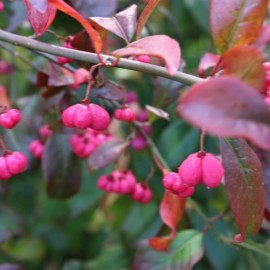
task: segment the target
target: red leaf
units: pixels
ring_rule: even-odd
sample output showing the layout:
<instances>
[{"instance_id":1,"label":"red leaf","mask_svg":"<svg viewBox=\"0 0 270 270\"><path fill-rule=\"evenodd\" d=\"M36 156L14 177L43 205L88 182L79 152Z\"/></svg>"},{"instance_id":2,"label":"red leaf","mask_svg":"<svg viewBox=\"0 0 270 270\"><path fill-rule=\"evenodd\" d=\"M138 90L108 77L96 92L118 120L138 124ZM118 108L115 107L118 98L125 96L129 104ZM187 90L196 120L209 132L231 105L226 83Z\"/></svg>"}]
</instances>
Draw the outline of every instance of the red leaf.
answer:
<instances>
[{"instance_id":1,"label":"red leaf","mask_svg":"<svg viewBox=\"0 0 270 270\"><path fill-rule=\"evenodd\" d=\"M270 149L270 113L268 108L259 93L249 86L236 78L228 76L215 78L195 85L188 90L183 96L178 109L179 114L186 120L198 128L205 129L211 134L220 136L231 137L242 137L248 139L259 147L266 149Z\"/></svg>"},{"instance_id":2,"label":"red leaf","mask_svg":"<svg viewBox=\"0 0 270 270\"><path fill-rule=\"evenodd\" d=\"M10 102L8 97L6 88L2 85L0 85L0 104L1 106L5 106L10 107Z\"/></svg>"},{"instance_id":3,"label":"red leaf","mask_svg":"<svg viewBox=\"0 0 270 270\"><path fill-rule=\"evenodd\" d=\"M102 41L98 32L92 27L88 21L84 18L74 9L62 0L49 0L49 2L53 5L59 10L63 12L77 20L85 29L88 33L93 43L97 53L100 53L102 49Z\"/></svg>"},{"instance_id":4,"label":"red leaf","mask_svg":"<svg viewBox=\"0 0 270 270\"><path fill-rule=\"evenodd\" d=\"M221 149L222 159L225 170L225 185L233 216L242 237L244 241L247 233L257 233L261 226L264 215L264 188L262 167L260 161L255 153L249 145L243 139L228 139L224 140L221 140Z\"/></svg>"},{"instance_id":5,"label":"red leaf","mask_svg":"<svg viewBox=\"0 0 270 270\"><path fill-rule=\"evenodd\" d=\"M250 46L238 46L228 50L222 56L222 60L224 69L223 74L234 75L257 90L261 90L262 88L265 76L265 69L263 66L264 58L261 52L255 48Z\"/></svg>"},{"instance_id":6,"label":"red leaf","mask_svg":"<svg viewBox=\"0 0 270 270\"><path fill-rule=\"evenodd\" d=\"M131 39L135 31L137 16L137 6L135 5L131 5L131 6L124 10L116 14L112 17L94 17L88 18L93 21L100 26L109 31L122 38L123 38L128 44Z\"/></svg>"},{"instance_id":7,"label":"red leaf","mask_svg":"<svg viewBox=\"0 0 270 270\"><path fill-rule=\"evenodd\" d=\"M160 0L149 0L146 6L142 12L138 20L138 22L136 32L136 38L139 39L141 35L142 30L149 17L152 13L157 5L159 4Z\"/></svg>"},{"instance_id":8,"label":"red leaf","mask_svg":"<svg viewBox=\"0 0 270 270\"><path fill-rule=\"evenodd\" d=\"M166 190L160 206L160 215L162 220L171 230L171 232L169 236L165 237L155 237L149 240L149 243L153 249L157 250L162 251L166 250L169 246L174 237L175 239L177 226L181 219L183 215L185 206L185 200L174 194L170 191Z\"/></svg>"},{"instance_id":9,"label":"red leaf","mask_svg":"<svg viewBox=\"0 0 270 270\"><path fill-rule=\"evenodd\" d=\"M74 84L75 82L74 78L73 73L64 68L63 68L58 65L51 62L49 62L48 67L48 86L58 86L56 87L62 86Z\"/></svg>"},{"instance_id":10,"label":"red leaf","mask_svg":"<svg viewBox=\"0 0 270 270\"><path fill-rule=\"evenodd\" d=\"M161 58L164 62L166 67L169 74L173 75L177 71L180 64L181 52L179 45L177 41L165 35L155 35L153 36L149 36L138 40L127 45L127 47L112 52L113 55L121 56L140 55L148 55L157 57Z\"/></svg>"},{"instance_id":11,"label":"red leaf","mask_svg":"<svg viewBox=\"0 0 270 270\"><path fill-rule=\"evenodd\" d=\"M48 2L48 0L42 0L38 1L32 0L23 0L26 7L27 12L29 21L37 35L42 35L46 30L49 25L50 10Z\"/></svg>"},{"instance_id":12,"label":"red leaf","mask_svg":"<svg viewBox=\"0 0 270 270\"><path fill-rule=\"evenodd\" d=\"M217 65L220 60L220 56L218 55L212 54L214 53L207 52L201 57L200 62L198 68L198 75L199 73L200 77L205 78L206 76L206 70Z\"/></svg>"},{"instance_id":13,"label":"red leaf","mask_svg":"<svg viewBox=\"0 0 270 270\"><path fill-rule=\"evenodd\" d=\"M268 0L222 0L224 1L216 0L210 0L210 24L211 32L216 48L219 53L222 53L231 48L237 45L250 45L254 43L259 35L261 27L265 18L268 5Z\"/></svg>"}]
</instances>

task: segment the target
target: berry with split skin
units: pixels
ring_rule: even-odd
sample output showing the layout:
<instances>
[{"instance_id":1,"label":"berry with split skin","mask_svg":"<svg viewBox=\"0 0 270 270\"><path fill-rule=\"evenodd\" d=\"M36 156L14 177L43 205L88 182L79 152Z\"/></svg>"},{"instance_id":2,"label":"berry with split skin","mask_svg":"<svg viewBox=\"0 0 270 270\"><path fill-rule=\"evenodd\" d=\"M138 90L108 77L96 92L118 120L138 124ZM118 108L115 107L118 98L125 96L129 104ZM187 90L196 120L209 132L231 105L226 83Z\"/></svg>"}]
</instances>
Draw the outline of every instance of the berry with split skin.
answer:
<instances>
[{"instance_id":1,"label":"berry with split skin","mask_svg":"<svg viewBox=\"0 0 270 270\"><path fill-rule=\"evenodd\" d=\"M133 122L135 120L136 116L136 115L133 109L132 109L128 107L125 106L121 108L115 110L114 115L114 117L118 120L126 122Z\"/></svg>"},{"instance_id":2,"label":"berry with split skin","mask_svg":"<svg viewBox=\"0 0 270 270\"><path fill-rule=\"evenodd\" d=\"M0 125L4 127L4 128L11 129L13 128L20 122L21 118L21 114L19 110L15 109L5 109L1 112L0 117Z\"/></svg>"},{"instance_id":3,"label":"berry with split skin","mask_svg":"<svg viewBox=\"0 0 270 270\"><path fill-rule=\"evenodd\" d=\"M102 131L106 130L110 123L110 117L108 113L105 109L98 105L93 103L89 105L91 106L90 107L92 115L92 123L90 127L91 128L98 131Z\"/></svg>"},{"instance_id":4,"label":"berry with split skin","mask_svg":"<svg viewBox=\"0 0 270 270\"><path fill-rule=\"evenodd\" d=\"M29 150L35 158L40 159L42 158L44 150L44 143L40 140L36 140L32 141L29 145Z\"/></svg>"}]
</instances>

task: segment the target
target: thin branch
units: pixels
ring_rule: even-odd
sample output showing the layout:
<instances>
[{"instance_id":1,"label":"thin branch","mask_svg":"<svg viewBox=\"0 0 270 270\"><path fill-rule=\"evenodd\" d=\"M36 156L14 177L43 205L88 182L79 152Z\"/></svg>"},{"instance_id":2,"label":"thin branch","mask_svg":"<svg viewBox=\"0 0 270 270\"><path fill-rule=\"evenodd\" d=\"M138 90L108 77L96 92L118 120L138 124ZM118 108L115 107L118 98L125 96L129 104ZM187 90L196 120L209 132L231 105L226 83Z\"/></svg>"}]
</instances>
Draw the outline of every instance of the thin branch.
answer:
<instances>
[{"instance_id":1,"label":"thin branch","mask_svg":"<svg viewBox=\"0 0 270 270\"><path fill-rule=\"evenodd\" d=\"M14 45L23 47L50 54L66 57L85 62L96 64L100 62L96 54L87 52L64 48L59 46L47 44L30 38L14 34L1 30L0 31L0 40L10 43ZM170 79L176 81L182 82L183 84L190 85L203 81L201 78L181 72L178 72L173 75L168 74L165 68L158 66L150 64L142 63L137 61L121 58L119 62L116 66L121 68L139 71L141 72L150 74L155 76L159 76ZM109 57L113 62L117 59L112 56L100 54L104 59Z\"/></svg>"}]
</instances>

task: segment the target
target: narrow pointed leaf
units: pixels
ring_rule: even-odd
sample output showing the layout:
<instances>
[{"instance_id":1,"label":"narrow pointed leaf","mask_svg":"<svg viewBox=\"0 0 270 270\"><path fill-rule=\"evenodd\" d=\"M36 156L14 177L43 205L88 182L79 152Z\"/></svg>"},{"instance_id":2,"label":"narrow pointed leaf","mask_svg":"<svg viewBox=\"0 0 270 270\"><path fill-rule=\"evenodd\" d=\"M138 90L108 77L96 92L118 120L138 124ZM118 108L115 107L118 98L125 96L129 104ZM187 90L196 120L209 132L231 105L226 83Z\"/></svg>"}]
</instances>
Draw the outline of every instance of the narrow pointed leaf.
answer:
<instances>
[{"instance_id":1,"label":"narrow pointed leaf","mask_svg":"<svg viewBox=\"0 0 270 270\"><path fill-rule=\"evenodd\" d=\"M210 25L212 37L214 41L216 48L219 53L222 53L231 48L237 45L250 45L254 43L259 35L261 27L265 19L268 5L268 0L226 0L222 1L218 0L210 0Z\"/></svg>"},{"instance_id":2,"label":"narrow pointed leaf","mask_svg":"<svg viewBox=\"0 0 270 270\"><path fill-rule=\"evenodd\" d=\"M173 74L177 71L180 64L181 56L181 51L179 45L177 41L165 35L155 35L153 36L149 36L138 40L127 45L127 47L113 51L112 54L117 55L121 57L125 56L138 55L146 55L158 57L164 61L166 68L169 74Z\"/></svg>"},{"instance_id":3,"label":"narrow pointed leaf","mask_svg":"<svg viewBox=\"0 0 270 270\"><path fill-rule=\"evenodd\" d=\"M174 194L170 191L166 190L163 198L160 205L160 216L162 220L171 230L171 232L169 236L165 237L156 237L149 239L149 243L152 248L156 250L161 251L167 250L170 244L175 237L176 235L177 230L177 226L181 219L183 215L185 207L185 200Z\"/></svg>"},{"instance_id":4,"label":"narrow pointed leaf","mask_svg":"<svg viewBox=\"0 0 270 270\"><path fill-rule=\"evenodd\" d=\"M131 5L131 6L124 10L116 14L112 17L93 17L89 18L90 20L95 22L96 23L100 26L120 37L123 38L128 44L131 39L134 33L136 28L137 12L137 6L135 5Z\"/></svg>"},{"instance_id":5,"label":"narrow pointed leaf","mask_svg":"<svg viewBox=\"0 0 270 270\"><path fill-rule=\"evenodd\" d=\"M264 215L264 186L262 166L257 156L251 147L242 139L220 139L222 159L225 171L225 185L234 219L242 237L245 239L247 234L257 233L261 226Z\"/></svg>"},{"instance_id":6,"label":"narrow pointed leaf","mask_svg":"<svg viewBox=\"0 0 270 270\"><path fill-rule=\"evenodd\" d=\"M163 118L169 121L170 120L169 113L159 108L148 105L146 105L145 108L154 115L154 119L153 120L157 119L156 118L156 117L161 118ZM152 118L151 116L150 114L150 118Z\"/></svg>"},{"instance_id":7,"label":"narrow pointed leaf","mask_svg":"<svg viewBox=\"0 0 270 270\"><path fill-rule=\"evenodd\" d=\"M251 46L237 46L231 49L230 49L222 55L223 67L224 68L223 73L226 75L234 75L255 89L260 91L263 85L264 80L265 76L265 69L263 65L264 58L261 52L255 48Z\"/></svg>"},{"instance_id":8,"label":"narrow pointed leaf","mask_svg":"<svg viewBox=\"0 0 270 270\"><path fill-rule=\"evenodd\" d=\"M136 38L139 39L141 35L142 30L147 21L149 17L152 13L158 4L159 4L160 0L149 0L146 6L140 15L137 26L136 31Z\"/></svg>"},{"instance_id":9,"label":"narrow pointed leaf","mask_svg":"<svg viewBox=\"0 0 270 270\"><path fill-rule=\"evenodd\" d=\"M177 112L187 121L198 128L205 129L211 134L219 136L230 137L241 137L249 140L261 148L270 149L270 111L259 93L246 84L234 77L228 76L216 78L194 85L183 95Z\"/></svg>"},{"instance_id":10,"label":"narrow pointed leaf","mask_svg":"<svg viewBox=\"0 0 270 270\"><path fill-rule=\"evenodd\" d=\"M153 269L158 270L189 270L193 269L194 265L202 258L204 252L203 245L203 236L200 232L193 230L188 230L178 233L167 252L161 252L153 250L148 244L147 241L143 241L139 242L136 248L134 260L132 269L147 270Z\"/></svg>"},{"instance_id":11,"label":"narrow pointed leaf","mask_svg":"<svg viewBox=\"0 0 270 270\"><path fill-rule=\"evenodd\" d=\"M81 164L80 160L73 154L71 149L69 145L69 136L64 134L63 135L57 134L53 134L46 140L45 148L42 160L42 169L45 182L46 186L47 195L53 198L65 199L71 197L79 191L81 182L82 175Z\"/></svg>"},{"instance_id":12,"label":"narrow pointed leaf","mask_svg":"<svg viewBox=\"0 0 270 270\"><path fill-rule=\"evenodd\" d=\"M53 5L59 10L63 12L77 20L85 29L88 33L92 41L97 53L100 53L102 49L102 42L101 38L99 34L82 15L66 3L62 0L49 0L49 4L50 3Z\"/></svg>"}]
</instances>

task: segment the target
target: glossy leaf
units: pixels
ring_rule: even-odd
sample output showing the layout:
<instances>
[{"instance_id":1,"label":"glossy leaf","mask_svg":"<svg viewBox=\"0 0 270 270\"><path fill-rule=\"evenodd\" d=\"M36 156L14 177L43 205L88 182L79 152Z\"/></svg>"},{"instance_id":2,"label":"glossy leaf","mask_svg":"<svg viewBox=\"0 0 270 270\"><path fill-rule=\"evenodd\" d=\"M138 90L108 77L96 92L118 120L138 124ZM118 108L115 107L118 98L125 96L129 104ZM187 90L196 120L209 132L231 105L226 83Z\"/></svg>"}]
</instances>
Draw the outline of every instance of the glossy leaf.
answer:
<instances>
[{"instance_id":1,"label":"glossy leaf","mask_svg":"<svg viewBox=\"0 0 270 270\"><path fill-rule=\"evenodd\" d=\"M81 182L82 173L80 160L73 154L69 145L69 135L52 134L46 141L45 148L42 160L42 168L43 174L45 181L47 194L53 198L65 199L71 197L79 191Z\"/></svg>"},{"instance_id":2,"label":"glossy leaf","mask_svg":"<svg viewBox=\"0 0 270 270\"><path fill-rule=\"evenodd\" d=\"M139 19L138 20L136 31L136 38L139 39L141 35L142 30L148 19L158 4L159 4L160 0L149 0L146 6L140 15Z\"/></svg>"},{"instance_id":3,"label":"glossy leaf","mask_svg":"<svg viewBox=\"0 0 270 270\"><path fill-rule=\"evenodd\" d=\"M216 78L194 85L184 94L178 108L178 112L186 121L199 128L206 129L208 133L219 136L230 137L241 137L249 140L261 148L270 149L270 111L259 93L249 86L236 78L228 76Z\"/></svg>"},{"instance_id":4,"label":"glossy leaf","mask_svg":"<svg viewBox=\"0 0 270 270\"><path fill-rule=\"evenodd\" d=\"M170 120L169 113L159 108L148 105L146 105L145 108L154 115L159 118L163 118L169 121ZM150 118L151 120L151 115Z\"/></svg>"},{"instance_id":5,"label":"glossy leaf","mask_svg":"<svg viewBox=\"0 0 270 270\"><path fill-rule=\"evenodd\" d=\"M82 31L75 35L71 42L71 46L76 49L79 50L89 52L94 52L94 48L89 36L85 30Z\"/></svg>"},{"instance_id":6,"label":"glossy leaf","mask_svg":"<svg viewBox=\"0 0 270 270\"><path fill-rule=\"evenodd\" d=\"M66 3L62 0L49 0L49 4L50 3L56 7L59 10L63 12L77 20L85 29L89 35L92 41L94 46L97 53L100 53L102 49L102 42L101 38L99 34L82 15Z\"/></svg>"},{"instance_id":7,"label":"glossy leaf","mask_svg":"<svg viewBox=\"0 0 270 270\"><path fill-rule=\"evenodd\" d=\"M152 248L156 250L161 251L167 250L170 244L175 237L176 235L177 230L177 226L181 219L183 215L185 207L185 200L174 194L170 191L166 190L163 198L160 205L160 216L162 220L171 230L171 232L169 236L165 237L156 237L149 239L149 243Z\"/></svg>"},{"instance_id":8,"label":"glossy leaf","mask_svg":"<svg viewBox=\"0 0 270 270\"><path fill-rule=\"evenodd\" d=\"M264 58L261 52L253 47L249 46L238 46L228 50L222 56L223 68L223 73L226 75L234 75L240 79L254 88L260 91L262 88L265 76L265 69L263 65Z\"/></svg>"},{"instance_id":9,"label":"glossy leaf","mask_svg":"<svg viewBox=\"0 0 270 270\"><path fill-rule=\"evenodd\" d=\"M105 142L95 149L94 151L89 157L87 161L87 165L89 170L97 170L105 168L107 165L115 161L119 156L122 151L127 147L129 143L125 142L116 139L114 140L110 140L106 142Z\"/></svg>"},{"instance_id":10,"label":"glossy leaf","mask_svg":"<svg viewBox=\"0 0 270 270\"><path fill-rule=\"evenodd\" d=\"M250 146L242 139L220 139L222 159L225 171L225 185L233 216L237 226L243 239L245 239L247 234L257 233L261 226L264 214L264 187L262 166L257 156Z\"/></svg>"},{"instance_id":11,"label":"glossy leaf","mask_svg":"<svg viewBox=\"0 0 270 270\"><path fill-rule=\"evenodd\" d=\"M210 52L206 52L201 58L198 67L198 75L199 73L200 77L205 78L206 76L206 72L208 69L216 66L220 60L220 56L212 53Z\"/></svg>"},{"instance_id":12,"label":"glossy leaf","mask_svg":"<svg viewBox=\"0 0 270 270\"><path fill-rule=\"evenodd\" d=\"M173 74L177 71L180 64L181 56L181 51L179 45L177 41L165 35L155 35L153 36L149 36L138 40L129 44L124 48L116 50L112 52L113 55L117 55L121 57L135 55L133 56L144 55L154 56L160 58L164 61L166 68L169 74Z\"/></svg>"},{"instance_id":13,"label":"glossy leaf","mask_svg":"<svg viewBox=\"0 0 270 270\"><path fill-rule=\"evenodd\" d=\"M178 269L185 270L191 270L196 263L202 258L204 252L203 247L203 236L200 232L193 230L187 230L177 234L177 237L175 238L167 252L159 252L154 250L150 247L146 241L142 241L137 245L135 255L134 261L132 269L147 270L151 269L160 270L174 270Z\"/></svg>"},{"instance_id":14,"label":"glossy leaf","mask_svg":"<svg viewBox=\"0 0 270 270\"><path fill-rule=\"evenodd\" d=\"M135 5L131 5L131 6L124 10L116 14L112 17L94 17L88 18L92 21L93 21L110 32L111 32L125 40L128 44L131 39L134 33L136 28L137 14L137 6Z\"/></svg>"},{"instance_id":15,"label":"glossy leaf","mask_svg":"<svg viewBox=\"0 0 270 270\"><path fill-rule=\"evenodd\" d=\"M216 48L219 53L222 53L231 48L237 45L250 45L254 43L259 35L261 27L263 23L265 18L268 5L268 0L226 0L222 1L218 0L210 0L210 25L212 37L214 41Z\"/></svg>"}]
</instances>

